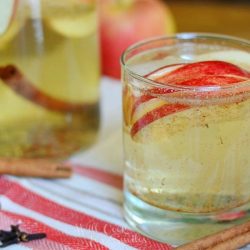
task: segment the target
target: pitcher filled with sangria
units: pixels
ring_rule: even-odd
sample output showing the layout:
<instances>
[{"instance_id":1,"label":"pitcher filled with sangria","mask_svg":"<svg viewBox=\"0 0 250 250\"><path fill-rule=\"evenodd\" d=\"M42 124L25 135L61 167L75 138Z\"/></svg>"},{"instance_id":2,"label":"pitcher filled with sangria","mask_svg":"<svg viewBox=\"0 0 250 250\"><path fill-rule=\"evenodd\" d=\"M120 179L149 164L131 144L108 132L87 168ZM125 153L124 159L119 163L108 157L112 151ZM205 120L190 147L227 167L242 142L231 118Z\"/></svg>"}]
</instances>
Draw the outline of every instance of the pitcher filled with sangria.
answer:
<instances>
[{"instance_id":1,"label":"pitcher filled with sangria","mask_svg":"<svg viewBox=\"0 0 250 250\"><path fill-rule=\"evenodd\" d=\"M0 122L0 157L38 157L61 158L90 145L96 136L99 122L99 58L97 32L97 23L96 2L92 0L9 0L0 2L0 105L1 109Z\"/></svg>"}]
</instances>

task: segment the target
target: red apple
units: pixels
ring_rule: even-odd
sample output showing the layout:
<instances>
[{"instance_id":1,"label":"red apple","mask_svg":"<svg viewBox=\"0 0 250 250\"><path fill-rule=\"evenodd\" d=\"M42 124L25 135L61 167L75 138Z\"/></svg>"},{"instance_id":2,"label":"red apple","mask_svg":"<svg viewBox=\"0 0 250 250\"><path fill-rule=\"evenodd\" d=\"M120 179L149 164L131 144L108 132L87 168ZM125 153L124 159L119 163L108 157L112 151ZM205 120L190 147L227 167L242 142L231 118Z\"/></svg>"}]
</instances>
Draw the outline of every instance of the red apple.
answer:
<instances>
[{"instance_id":1,"label":"red apple","mask_svg":"<svg viewBox=\"0 0 250 250\"><path fill-rule=\"evenodd\" d=\"M199 62L177 66L179 67L174 66L172 71L169 70L169 66L160 69L146 76L157 82L164 84L172 84L184 86L191 86L195 87L204 86L219 86L239 83L250 79L250 72L247 71L231 63L220 61L205 61ZM146 112L133 123L131 130L131 136L133 137L142 129L153 122L168 115L190 108L188 105L178 104L171 104L164 103L154 109L146 108L151 111ZM178 92L168 86L165 88L155 88L151 90L151 94L165 94L167 95ZM135 111L141 105L148 101L152 99L150 95L142 95L135 103ZM203 92L196 92L192 95L202 98L203 96ZM204 97L207 98L206 92ZM137 103L140 101L141 99L141 103Z\"/></svg>"},{"instance_id":2,"label":"red apple","mask_svg":"<svg viewBox=\"0 0 250 250\"><path fill-rule=\"evenodd\" d=\"M120 78L120 57L122 53L126 48L134 43L149 37L168 34L172 34L174 31L174 23L171 13L165 4L159 0L101 0L100 17L100 30L101 42L102 66L103 74L117 78Z\"/></svg>"}]
</instances>

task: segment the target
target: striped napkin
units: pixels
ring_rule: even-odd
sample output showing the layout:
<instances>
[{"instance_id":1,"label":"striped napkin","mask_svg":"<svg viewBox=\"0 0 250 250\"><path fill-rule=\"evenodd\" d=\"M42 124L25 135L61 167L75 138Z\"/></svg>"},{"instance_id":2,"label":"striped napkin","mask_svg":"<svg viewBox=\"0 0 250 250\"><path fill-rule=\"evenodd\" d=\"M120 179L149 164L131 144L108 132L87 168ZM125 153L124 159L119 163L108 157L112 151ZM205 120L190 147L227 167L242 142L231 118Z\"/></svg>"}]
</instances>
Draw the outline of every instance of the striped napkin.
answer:
<instances>
[{"instance_id":1,"label":"striped napkin","mask_svg":"<svg viewBox=\"0 0 250 250\"><path fill-rule=\"evenodd\" d=\"M0 229L9 229L10 224L19 224L22 230L30 233L39 232L44 232L48 235L46 239L10 246L8 250L36 249L43 250L64 250L75 249L98 250L107 249L120 250L124 249L165 250L172 249L169 245L154 241L143 236L129 228L123 218L122 171L123 173L121 127L121 84L108 78L103 78L101 86L102 98L102 121L100 134L97 143L88 150L74 155L69 159L74 169L74 176L68 180L49 180L30 178L20 178L5 176L0 176Z\"/></svg>"}]
</instances>

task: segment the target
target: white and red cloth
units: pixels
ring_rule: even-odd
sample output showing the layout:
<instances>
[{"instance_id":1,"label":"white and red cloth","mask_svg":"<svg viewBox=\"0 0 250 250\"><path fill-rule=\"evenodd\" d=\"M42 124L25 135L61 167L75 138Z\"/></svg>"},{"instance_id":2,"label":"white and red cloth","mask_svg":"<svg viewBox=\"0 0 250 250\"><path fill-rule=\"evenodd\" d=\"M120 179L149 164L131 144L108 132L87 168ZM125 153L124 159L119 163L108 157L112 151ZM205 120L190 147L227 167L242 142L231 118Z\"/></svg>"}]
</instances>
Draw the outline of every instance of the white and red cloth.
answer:
<instances>
[{"instance_id":1,"label":"white and red cloth","mask_svg":"<svg viewBox=\"0 0 250 250\"><path fill-rule=\"evenodd\" d=\"M20 228L24 231L32 233L43 232L47 233L47 238L31 242L11 246L5 249L22 250L26 249L45 250L68 250L73 249L100 250L104 249L121 250L139 249L148 250L167 250L172 248L168 245L154 241L143 236L129 228L123 218L122 171L123 173L121 122L121 84L108 78L104 78L101 85L102 99L102 124L99 138L96 144L86 151L72 156L69 160L74 168L74 174L71 179L63 180L50 180L30 178L20 178L5 176L0 176L0 229L9 229L10 224L20 224Z\"/></svg>"}]
</instances>

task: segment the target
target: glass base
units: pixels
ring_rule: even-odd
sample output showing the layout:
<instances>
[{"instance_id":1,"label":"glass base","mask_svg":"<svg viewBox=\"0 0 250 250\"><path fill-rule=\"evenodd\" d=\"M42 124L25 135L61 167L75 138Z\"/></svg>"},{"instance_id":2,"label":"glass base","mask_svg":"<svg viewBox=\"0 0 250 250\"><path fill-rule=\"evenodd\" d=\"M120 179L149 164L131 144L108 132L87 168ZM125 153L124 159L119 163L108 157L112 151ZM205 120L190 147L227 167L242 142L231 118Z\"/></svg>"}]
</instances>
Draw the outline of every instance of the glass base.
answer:
<instances>
[{"instance_id":1,"label":"glass base","mask_svg":"<svg viewBox=\"0 0 250 250\"><path fill-rule=\"evenodd\" d=\"M177 212L164 210L153 206L141 200L129 192L125 191L124 213L126 221L137 231L155 240L177 246L194 240L227 228L237 224L243 223L245 221L249 220L250 216L250 204L248 204L233 210L219 213L207 214L194 214Z\"/></svg>"}]
</instances>

